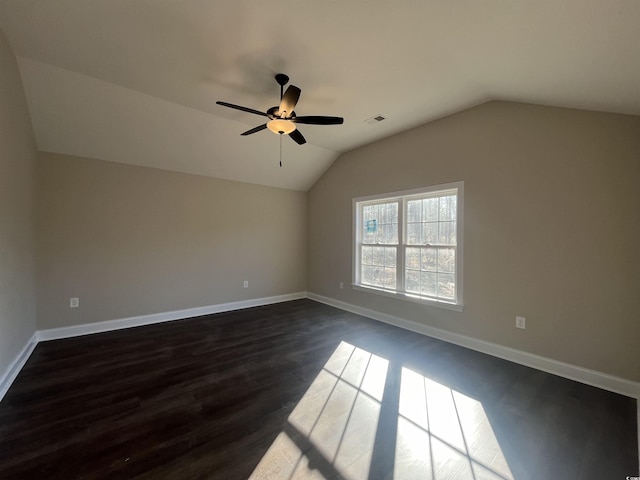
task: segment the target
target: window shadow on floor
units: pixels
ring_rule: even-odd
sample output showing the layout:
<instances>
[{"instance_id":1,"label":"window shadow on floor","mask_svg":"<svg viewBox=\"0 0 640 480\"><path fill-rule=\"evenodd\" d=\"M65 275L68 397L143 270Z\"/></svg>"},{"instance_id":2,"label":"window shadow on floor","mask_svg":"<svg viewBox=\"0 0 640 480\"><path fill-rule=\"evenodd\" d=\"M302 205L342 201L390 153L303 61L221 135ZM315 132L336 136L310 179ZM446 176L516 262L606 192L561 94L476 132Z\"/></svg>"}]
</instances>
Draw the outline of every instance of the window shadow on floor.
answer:
<instances>
[{"instance_id":1,"label":"window shadow on floor","mask_svg":"<svg viewBox=\"0 0 640 480\"><path fill-rule=\"evenodd\" d=\"M255 469L251 478L287 480L296 478L365 480L377 478L392 479L483 479L508 480L514 478L484 409L480 402L408 367L396 358L386 358L342 340L288 418L287 424Z\"/></svg>"}]
</instances>

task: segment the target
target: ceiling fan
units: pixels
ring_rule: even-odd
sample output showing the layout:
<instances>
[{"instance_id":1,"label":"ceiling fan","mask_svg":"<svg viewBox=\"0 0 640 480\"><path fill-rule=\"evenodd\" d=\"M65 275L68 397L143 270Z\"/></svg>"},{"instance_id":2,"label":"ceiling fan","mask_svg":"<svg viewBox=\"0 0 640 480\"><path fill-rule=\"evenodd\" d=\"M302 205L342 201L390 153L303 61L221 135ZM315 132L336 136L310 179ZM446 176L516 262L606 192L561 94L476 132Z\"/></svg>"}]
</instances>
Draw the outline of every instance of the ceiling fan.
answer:
<instances>
[{"instance_id":1,"label":"ceiling fan","mask_svg":"<svg viewBox=\"0 0 640 480\"><path fill-rule=\"evenodd\" d=\"M218 101L216 103L223 106L266 117L270 120L267 122L244 132L240 135L246 136L263 130L268 129L280 135L285 134L289 135L295 142L301 145L307 142L302 134L297 128L296 124L327 125L335 125L342 124L344 120L342 117L324 116L297 116L294 110L301 93L301 89L291 84L284 92L284 86L289 82L289 76L279 73L274 76L276 81L280 86L280 104L270 108L265 112L242 106L231 104L226 102Z\"/></svg>"}]
</instances>

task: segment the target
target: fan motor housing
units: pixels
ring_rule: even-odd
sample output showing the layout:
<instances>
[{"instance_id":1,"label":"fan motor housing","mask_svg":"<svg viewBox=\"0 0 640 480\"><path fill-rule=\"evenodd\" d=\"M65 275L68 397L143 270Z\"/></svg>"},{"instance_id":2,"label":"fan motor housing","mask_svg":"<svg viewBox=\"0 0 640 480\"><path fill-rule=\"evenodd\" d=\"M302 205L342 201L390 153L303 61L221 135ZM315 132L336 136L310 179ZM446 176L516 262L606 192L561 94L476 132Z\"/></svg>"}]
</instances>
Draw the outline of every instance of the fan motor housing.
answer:
<instances>
[{"instance_id":1,"label":"fan motor housing","mask_svg":"<svg viewBox=\"0 0 640 480\"><path fill-rule=\"evenodd\" d=\"M279 113L279 106L275 106L270 108L269 108L266 113L268 117L269 118L273 120L274 119L278 119L282 118ZM295 117L296 115L294 110L290 115L285 118L287 119L291 119Z\"/></svg>"}]
</instances>

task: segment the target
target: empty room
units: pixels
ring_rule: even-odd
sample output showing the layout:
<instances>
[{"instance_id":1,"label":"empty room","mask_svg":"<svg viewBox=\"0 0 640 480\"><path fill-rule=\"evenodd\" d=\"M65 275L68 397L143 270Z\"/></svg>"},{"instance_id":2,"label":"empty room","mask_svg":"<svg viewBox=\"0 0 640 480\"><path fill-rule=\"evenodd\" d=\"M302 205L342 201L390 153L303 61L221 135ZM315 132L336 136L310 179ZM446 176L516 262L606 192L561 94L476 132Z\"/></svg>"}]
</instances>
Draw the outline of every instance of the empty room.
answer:
<instances>
[{"instance_id":1,"label":"empty room","mask_svg":"<svg viewBox=\"0 0 640 480\"><path fill-rule=\"evenodd\" d=\"M547 480L569 479L620 480L640 478L639 441L640 351L640 2L633 0L298 1L294 2L173 0L0 0L0 479Z\"/></svg>"}]
</instances>

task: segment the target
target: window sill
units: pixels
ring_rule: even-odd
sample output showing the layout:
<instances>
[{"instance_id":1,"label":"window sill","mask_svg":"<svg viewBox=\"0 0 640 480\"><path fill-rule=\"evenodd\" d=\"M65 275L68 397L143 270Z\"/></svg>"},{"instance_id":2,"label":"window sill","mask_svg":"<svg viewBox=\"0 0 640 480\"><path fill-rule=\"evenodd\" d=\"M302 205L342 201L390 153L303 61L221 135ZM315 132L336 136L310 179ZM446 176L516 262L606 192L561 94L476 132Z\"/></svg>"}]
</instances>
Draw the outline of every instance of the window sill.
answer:
<instances>
[{"instance_id":1,"label":"window sill","mask_svg":"<svg viewBox=\"0 0 640 480\"><path fill-rule=\"evenodd\" d=\"M355 290L379 295L404 301L450 310L459 312L463 312L463 305L459 304L449 303L442 301L431 300L417 297L408 294L389 291L372 287L355 284L352 284L352 288Z\"/></svg>"}]
</instances>

